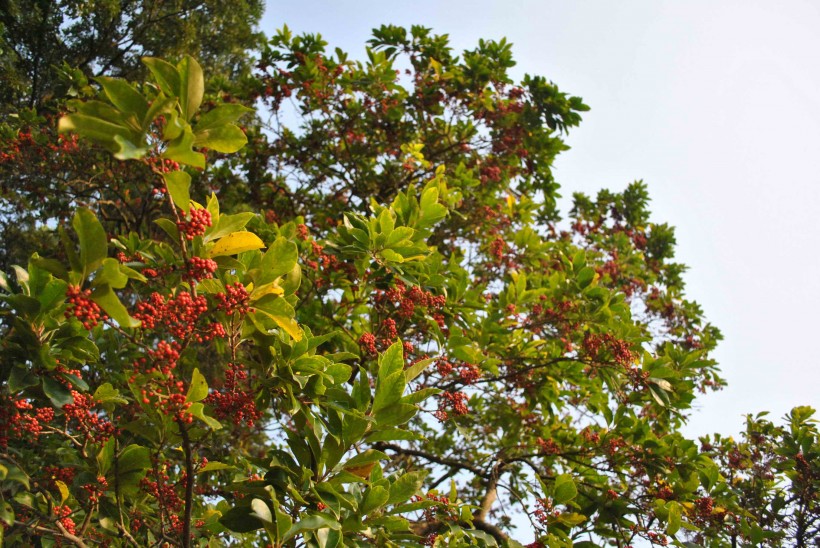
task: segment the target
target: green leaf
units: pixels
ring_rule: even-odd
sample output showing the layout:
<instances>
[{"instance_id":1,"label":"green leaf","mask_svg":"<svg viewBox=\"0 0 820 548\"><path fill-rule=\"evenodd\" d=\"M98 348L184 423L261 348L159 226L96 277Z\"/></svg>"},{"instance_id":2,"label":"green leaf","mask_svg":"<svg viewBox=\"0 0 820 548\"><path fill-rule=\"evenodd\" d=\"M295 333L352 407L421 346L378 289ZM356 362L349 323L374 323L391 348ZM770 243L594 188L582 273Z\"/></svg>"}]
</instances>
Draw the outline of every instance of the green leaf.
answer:
<instances>
[{"instance_id":1,"label":"green leaf","mask_svg":"<svg viewBox=\"0 0 820 548\"><path fill-rule=\"evenodd\" d=\"M122 79L107 77L97 77L96 79L101 85L106 95L115 106L126 114L133 114L138 122L138 125L145 117L149 107L148 103L141 93L140 93L126 81Z\"/></svg>"},{"instance_id":2,"label":"green leaf","mask_svg":"<svg viewBox=\"0 0 820 548\"><path fill-rule=\"evenodd\" d=\"M231 124L225 125L200 131L195 134L194 145L198 148L205 148L223 153L235 153L247 144L247 138L244 132L238 126Z\"/></svg>"},{"instance_id":3,"label":"green leaf","mask_svg":"<svg viewBox=\"0 0 820 548\"><path fill-rule=\"evenodd\" d=\"M577 276L577 284L581 289L585 288L590 285L595 278L596 274L595 270L589 267L585 267L580 270Z\"/></svg>"},{"instance_id":4,"label":"green leaf","mask_svg":"<svg viewBox=\"0 0 820 548\"><path fill-rule=\"evenodd\" d=\"M249 212L230 215L224 215L218 216L218 220L210 227L206 231L204 238L205 242L213 241L233 233L241 230L255 215Z\"/></svg>"},{"instance_id":5,"label":"green leaf","mask_svg":"<svg viewBox=\"0 0 820 548\"><path fill-rule=\"evenodd\" d=\"M151 466L150 452L148 448L136 444L132 444L123 449L118 458L116 467L120 474L124 474L136 471L145 470Z\"/></svg>"},{"instance_id":6,"label":"green leaf","mask_svg":"<svg viewBox=\"0 0 820 548\"><path fill-rule=\"evenodd\" d=\"M204 422L207 425L214 430L222 429L221 423L217 420L205 414L204 410L204 406L201 402L197 402L190 405L188 412L193 416Z\"/></svg>"},{"instance_id":7,"label":"green leaf","mask_svg":"<svg viewBox=\"0 0 820 548\"><path fill-rule=\"evenodd\" d=\"M385 379L381 379L377 386L372 408L372 414L378 419L379 412L383 409L400 402L402 398L406 385L405 375L403 371L396 371Z\"/></svg>"},{"instance_id":8,"label":"green leaf","mask_svg":"<svg viewBox=\"0 0 820 548\"><path fill-rule=\"evenodd\" d=\"M392 441L396 440L407 441L423 441L425 438L420 434L406 429L398 428L390 428L373 432L367 435L365 441L369 443L374 443L380 441Z\"/></svg>"},{"instance_id":9,"label":"green leaf","mask_svg":"<svg viewBox=\"0 0 820 548\"><path fill-rule=\"evenodd\" d=\"M4 521L7 524L14 524L15 514L13 508L10 503L4 500L0 500L0 520Z\"/></svg>"},{"instance_id":10,"label":"green leaf","mask_svg":"<svg viewBox=\"0 0 820 548\"><path fill-rule=\"evenodd\" d=\"M675 535L681 526L681 519L682 515L681 506L678 502L671 501L666 504L668 511L666 534Z\"/></svg>"},{"instance_id":11,"label":"green leaf","mask_svg":"<svg viewBox=\"0 0 820 548\"><path fill-rule=\"evenodd\" d=\"M295 524L283 535L282 542L284 543L297 535L306 531L316 530L322 528L329 528L333 530L340 530L342 525L327 514L321 513L312 513Z\"/></svg>"},{"instance_id":12,"label":"green leaf","mask_svg":"<svg viewBox=\"0 0 820 548\"><path fill-rule=\"evenodd\" d=\"M263 256L259 266L260 274L257 283L261 284L269 282L283 275L288 273L296 266L298 258L298 249L296 244L280 236L273 242Z\"/></svg>"},{"instance_id":13,"label":"green leaf","mask_svg":"<svg viewBox=\"0 0 820 548\"><path fill-rule=\"evenodd\" d=\"M405 376L407 383L413 380L421 374L434 360L433 358L429 358L420 360L409 367L405 371Z\"/></svg>"},{"instance_id":14,"label":"green leaf","mask_svg":"<svg viewBox=\"0 0 820 548\"><path fill-rule=\"evenodd\" d=\"M86 208L79 208L75 214L72 221L72 225L79 237L80 255L80 260L83 270L83 278L86 277L98 267L107 256L108 239L104 229L94 213Z\"/></svg>"},{"instance_id":15,"label":"green leaf","mask_svg":"<svg viewBox=\"0 0 820 548\"><path fill-rule=\"evenodd\" d=\"M390 485L387 504L396 504L406 502L421 489L426 473L425 471L416 471L407 473L403 475Z\"/></svg>"},{"instance_id":16,"label":"green leaf","mask_svg":"<svg viewBox=\"0 0 820 548\"><path fill-rule=\"evenodd\" d=\"M152 73L158 85L164 94L168 96L177 97L180 95L180 76L178 70L171 64L159 58L147 57L143 57L142 61L149 69Z\"/></svg>"},{"instance_id":17,"label":"green leaf","mask_svg":"<svg viewBox=\"0 0 820 548\"><path fill-rule=\"evenodd\" d=\"M189 56L185 56L176 67L180 78L180 84L179 95L181 111L185 119L189 122L198 110L202 100L204 92L204 78L201 67L193 57Z\"/></svg>"},{"instance_id":18,"label":"green leaf","mask_svg":"<svg viewBox=\"0 0 820 548\"><path fill-rule=\"evenodd\" d=\"M29 387L36 386L40 383L40 377L27 367L20 365L15 365L11 370L7 383L8 388L11 393L15 393Z\"/></svg>"},{"instance_id":19,"label":"green leaf","mask_svg":"<svg viewBox=\"0 0 820 548\"><path fill-rule=\"evenodd\" d=\"M379 356L378 362L379 366L378 373L378 380L381 382L394 373L399 371L403 371L404 366L403 347L401 341L397 341L390 346L384 353Z\"/></svg>"},{"instance_id":20,"label":"green leaf","mask_svg":"<svg viewBox=\"0 0 820 548\"><path fill-rule=\"evenodd\" d=\"M387 488L377 485L373 485L365 494L364 499L361 504L359 510L362 515L365 515L384 506L388 501L390 495Z\"/></svg>"},{"instance_id":21,"label":"green leaf","mask_svg":"<svg viewBox=\"0 0 820 548\"><path fill-rule=\"evenodd\" d=\"M149 150L147 146L140 146L139 144L135 144L132 140L121 135L114 135L113 139L114 145L111 147L114 157L120 160L142 159L147 154Z\"/></svg>"},{"instance_id":22,"label":"green leaf","mask_svg":"<svg viewBox=\"0 0 820 548\"><path fill-rule=\"evenodd\" d=\"M381 460L389 460L389 457L384 453L380 451L372 449L370 449L348 459L341 467L341 469L351 470L363 467L363 466L377 462Z\"/></svg>"},{"instance_id":23,"label":"green leaf","mask_svg":"<svg viewBox=\"0 0 820 548\"><path fill-rule=\"evenodd\" d=\"M113 288L121 289L125 287L128 281L128 276L123 273L119 261L113 258L107 258L103 260L102 265L95 273L93 284L94 286L107 285Z\"/></svg>"},{"instance_id":24,"label":"green leaf","mask_svg":"<svg viewBox=\"0 0 820 548\"><path fill-rule=\"evenodd\" d=\"M235 470L237 467L216 461L209 461L205 466L201 467L198 471L198 473L203 473L222 470Z\"/></svg>"},{"instance_id":25,"label":"green leaf","mask_svg":"<svg viewBox=\"0 0 820 548\"><path fill-rule=\"evenodd\" d=\"M170 196L176 206L178 207L187 215L190 209L190 195L189 191L191 182L191 177L185 171L174 171L163 174L163 178L166 184Z\"/></svg>"},{"instance_id":26,"label":"green leaf","mask_svg":"<svg viewBox=\"0 0 820 548\"><path fill-rule=\"evenodd\" d=\"M69 390L59 382L50 377L43 377L42 382L43 390L45 394L51 401L55 407L61 408L67 404L73 403L74 400Z\"/></svg>"},{"instance_id":27,"label":"green leaf","mask_svg":"<svg viewBox=\"0 0 820 548\"><path fill-rule=\"evenodd\" d=\"M193 151L192 146L194 142L194 137L190 127L186 124L182 133L180 136L168 143L167 149L163 152L162 157L183 164L198 168L205 168L205 157L203 154Z\"/></svg>"},{"instance_id":28,"label":"green leaf","mask_svg":"<svg viewBox=\"0 0 820 548\"><path fill-rule=\"evenodd\" d=\"M99 474L106 475L113 464L115 452L115 438L111 436L101 448L96 457Z\"/></svg>"},{"instance_id":29,"label":"green leaf","mask_svg":"<svg viewBox=\"0 0 820 548\"><path fill-rule=\"evenodd\" d=\"M555 481L553 497L556 503L563 504L572 500L577 496L577 488L573 479L569 474L562 474L557 477Z\"/></svg>"},{"instance_id":30,"label":"green leaf","mask_svg":"<svg viewBox=\"0 0 820 548\"><path fill-rule=\"evenodd\" d=\"M255 110L236 103L227 103L218 106L201 115L195 127L196 135L203 131L217 128L226 124L230 124L236 121L243 115L254 111Z\"/></svg>"},{"instance_id":31,"label":"green leaf","mask_svg":"<svg viewBox=\"0 0 820 548\"><path fill-rule=\"evenodd\" d=\"M396 426L408 422L412 417L416 415L418 411L418 407L414 405L402 403L398 403L382 409L376 418L379 426Z\"/></svg>"},{"instance_id":32,"label":"green leaf","mask_svg":"<svg viewBox=\"0 0 820 548\"><path fill-rule=\"evenodd\" d=\"M165 218L159 218L153 221L165 232L167 233L174 242L178 241L179 237L179 229L176 223L169 219Z\"/></svg>"},{"instance_id":33,"label":"green leaf","mask_svg":"<svg viewBox=\"0 0 820 548\"><path fill-rule=\"evenodd\" d=\"M192 378L186 398L186 402L197 402L203 400L208 394L208 385L206 380L197 367L193 371Z\"/></svg>"},{"instance_id":34,"label":"green leaf","mask_svg":"<svg viewBox=\"0 0 820 548\"><path fill-rule=\"evenodd\" d=\"M134 136L135 132L126 127L98 118L77 113L64 116L59 120L58 129L59 133L64 133L73 132L94 142L104 146L113 151L119 150L120 146L114 140L115 136L119 136L128 141L135 141Z\"/></svg>"},{"instance_id":35,"label":"green leaf","mask_svg":"<svg viewBox=\"0 0 820 548\"><path fill-rule=\"evenodd\" d=\"M264 524L253 512L251 508L247 506L241 506L232 508L226 512L220 517L219 522L229 530L239 533L248 533L263 528Z\"/></svg>"},{"instance_id":36,"label":"green leaf","mask_svg":"<svg viewBox=\"0 0 820 548\"><path fill-rule=\"evenodd\" d=\"M267 503L260 499L254 498L251 502L251 506L252 514L256 517L262 521L266 523L273 523L274 519L269 507Z\"/></svg>"},{"instance_id":37,"label":"green leaf","mask_svg":"<svg viewBox=\"0 0 820 548\"><path fill-rule=\"evenodd\" d=\"M91 299L95 302L114 320L123 328L134 328L139 326L140 322L129 315L127 310L113 291L109 285L102 285L94 289L91 295Z\"/></svg>"}]
</instances>

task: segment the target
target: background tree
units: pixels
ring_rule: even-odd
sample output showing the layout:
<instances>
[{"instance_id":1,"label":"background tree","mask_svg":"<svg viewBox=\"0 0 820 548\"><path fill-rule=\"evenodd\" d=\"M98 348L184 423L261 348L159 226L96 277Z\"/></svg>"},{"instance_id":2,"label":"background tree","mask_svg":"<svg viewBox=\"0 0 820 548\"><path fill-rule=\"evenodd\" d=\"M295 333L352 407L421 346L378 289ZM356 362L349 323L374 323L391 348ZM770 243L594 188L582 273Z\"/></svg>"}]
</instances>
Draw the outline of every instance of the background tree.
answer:
<instances>
[{"instance_id":1,"label":"background tree","mask_svg":"<svg viewBox=\"0 0 820 548\"><path fill-rule=\"evenodd\" d=\"M743 443L718 437L698 445L678 432L697 393L723 386L711 353L721 336L684 292L672 228L650 221L646 187L638 181L619 194L577 195L567 221L558 213L551 164L587 106L542 77L528 76L516 84L507 73L514 64L509 43L486 41L458 56L429 29L388 27L376 29L364 62L355 62L314 35L294 36L284 28L259 52L253 78L207 83L191 57L172 65L154 58L144 60L151 77L139 84L67 71L62 81L83 100L55 103L62 135L54 139L56 121L31 112L9 120L4 129L5 205L63 243L51 259L34 256L6 282L1 430L5 535L18 542L42 538L76 543L206 545L211 542L325 546L371 544L518 545L512 538L535 537L534 546L707 542L715 545L809 543L817 534L817 438L810 408L796 408L784 429L756 417ZM68 193L65 201L36 185L47 173ZM512 530L515 514L529 517L532 533ZM30 240L7 247L19 255L33 250ZM244 105L264 103L254 117Z\"/></svg>"},{"instance_id":2,"label":"background tree","mask_svg":"<svg viewBox=\"0 0 820 548\"><path fill-rule=\"evenodd\" d=\"M246 52L260 44L262 36L255 30L265 5L260 0L223 2L206 0L101 2L97 1L5 0L0 5L0 134L4 140L0 155L0 237L7 243L0 253L0 264L5 271L13 264L25 264L29 256L51 232L45 226L69 220L73 204L94 202L97 208L108 204L106 216L124 216L114 205L140 180L149 176L145 170L129 170L79 143L59 140L55 131L56 119L65 108L65 99L89 97L93 94L93 77L104 76L143 79L147 73L139 58L146 56L178 58L187 53L198 57L214 86L229 94L231 81L239 83L248 77L252 63ZM90 165L108 164L91 175ZM71 155L55 154L58 148ZM133 225L133 217L122 220Z\"/></svg>"}]
</instances>

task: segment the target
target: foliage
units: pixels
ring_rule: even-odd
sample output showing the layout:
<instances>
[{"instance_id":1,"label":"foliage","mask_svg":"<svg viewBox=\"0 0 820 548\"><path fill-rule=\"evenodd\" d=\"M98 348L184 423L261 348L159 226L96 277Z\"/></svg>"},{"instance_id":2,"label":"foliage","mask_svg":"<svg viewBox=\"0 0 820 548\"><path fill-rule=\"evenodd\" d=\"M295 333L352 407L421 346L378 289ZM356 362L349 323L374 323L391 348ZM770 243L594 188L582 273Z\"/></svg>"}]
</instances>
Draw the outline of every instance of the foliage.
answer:
<instances>
[{"instance_id":1,"label":"foliage","mask_svg":"<svg viewBox=\"0 0 820 548\"><path fill-rule=\"evenodd\" d=\"M32 215L41 233L60 242L61 251L37 254L1 280L4 319L0 419L0 502L5 539L11 543L204 546L519 545L513 538L536 537L531 546L584 546L707 542L712 546L806 544L817 535L818 437L810 408L795 408L785 428L751 417L742 443L718 436L695 443L678 432L697 393L724 385L711 354L721 335L685 295L672 227L650 221L646 185L637 181L621 192L576 197L568 221L561 221L551 164L587 106L540 76L511 80L511 45L487 40L459 56L426 28L383 27L374 31L366 62L351 61L341 50L329 55L321 37L280 31L260 52L255 75L225 93L188 55L175 64L145 56L146 82L99 75L69 100L58 99L59 121L30 113L6 124L1 159L8 216ZM514 531L515 515L528 517L532 531ZM11 255L35 251L26 239Z\"/></svg>"}]
</instances>

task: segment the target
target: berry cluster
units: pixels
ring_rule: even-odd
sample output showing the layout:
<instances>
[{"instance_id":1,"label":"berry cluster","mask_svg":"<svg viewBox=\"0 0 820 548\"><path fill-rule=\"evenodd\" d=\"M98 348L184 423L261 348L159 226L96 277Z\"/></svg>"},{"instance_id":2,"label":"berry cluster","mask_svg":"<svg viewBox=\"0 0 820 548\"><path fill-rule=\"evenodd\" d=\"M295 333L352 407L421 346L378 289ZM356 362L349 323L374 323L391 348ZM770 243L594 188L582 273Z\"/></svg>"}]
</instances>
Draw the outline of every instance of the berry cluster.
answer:
<instances>
[{"instance_id":1,"label":"berry cluster","mask_svg":"<svg viewBox=\"0 0 820 548\"><path fill-rule=\"evenodd\" d=\"M194 297L188 292L182 290L173 298L166 299L156 292L152 294L147 302L143 301L137 304L136 311L133 315L137 319L141 321L143 329L154 329L159 325L165 326L173 336L180 340L184 339L196 331L198 319L208 310L207 299L202 295ZM206 339L200 335L204 341Z\"/></svg>"},{"instance_id":2,"label":"berry cluster","mask_svg":"<svg viewBox=\"0 0 820 548\"><path fill-rule=\"evenodd\" d=\"M417 495L411 496L411 502L430 501L437 503L435 506L428 507L423 510L424 520L428 522L441 521L456 521L458 517L457 509L451 507L451 502L448 496L443 495L439 495L434 491L429 491L425 496Z\"/></svg>"},{"instance_id":3,"label":"berry cluster","mask_svg":"<svg viewBox=\"0 0 820 548\"><path fill-rule=\"evenodd\" d=\"M45 425L54 419L54 411L51 407L34 408L33 404L25 399L14 400L4 397L0 403L0 447L7 448L10 437L17 439L37 439L41 434Z\"/></svg>"},{"instance_id":4,"label":"berry cluster","mask_svg":"<svg viewBox=\"0 0 820 548\"><path fill-rule=\"evenodd\" d=\"M225 374L224 390L211 392L204 401L214 407L214 413L218 419L230 418L236 426L244 422L251 428L262 416L262 412L257 408L252 390L240 387L239 383L248 383L248 373L240 364L229 364Z\"/></svg>"},{"instance_id":5,"label":"berry cluster","mask_svg":"<svg viewBox=\"0 0 820 548\"><path fill-rule=\"evenodd\" d=\"M164 159L154 156L146 159L146 163L156 172L161 173L166 173L179 170L180 166L178 162L168 159Z\"/></svg>"},{"instance_id":6,"label":"berry cluster","mask_svg":"<svg viewBox=\"0 0 820 548\"><path fill-rule=\"evenodd\" d=\"M72 510L66 505L56 506L53 509L54 515L56 516L57 520L68 533L74 535L76 534L76 525L73 519L69 517L72 513Z\"/></svg>"},{"instance_id":7,"label":"berry cluster","mask_svg":"<svg viewBox=\"0 0 820 548\"><path fill-rule=\"evenodd\" d=\"M438 410L434 412L434 416L441 422L446 421L449 417L448 408L456 415L466 415L469 411L466 403L468 399L467 395L461 392L456 392L446 391L439 395L439 405Z\"/></svg>"},{"instance_id":8,"label":"berry cluster","mask_svg":"<svg viewBox=\"0 0 820 548\"><path fill-rule=\"evenodd\" d=\"M507 247L505 241L499 236L494 239L490 244L489 251L491 256L496 264L501 264L503 261L505 252Z\"/></svg>"},{"instance_id":9,"label":"berry cluster","mask_svg":"<svg viewBox=\"0 0 820 548\"><path fill-rule=\"evenodd\" d=\"M95 400L89 395L85 395L80 393L75 390L72 390L73 403L64 405L62 409L64 414L67 427L72 421L76 421L76 429L85 436L86 441L93 441L99 443L105 443L111 436L116 434L117 430L111 422L103 418L91 410L95 405Z\"/></svg>"},{"instance_id":10,"label":"berry cluster","mask_svg":"<svg viewBox=\"0 0 820 548\"><path fill-rule=\"evenodd\" d=\"M373 355L377 354L376 341L376 337L371 333L365 333L361 335L358 341L359 346L367 353Z\"/></svg>"},{"instance_id":11,"label":"berry cluster","mask_svg":"<svg viewBox=\"0 0 820 548\"><path fill-rule=\"evenodd\" d=\"M105 320L109 318L102 312L98 304L90 299L91 294L91 290L83 290L78 286L69 285L66 291L66 295L69 306L65 313L65 318L75 317L80 321L85 329L89 330L96 326L100 320Z\"/></svg>"},{"instance_id":12,"label":"berry cluster","mask_svg":"<svg viewBox=\"0 0 820 548\"><path fill-rule=\"evenodd\" d=\"M81 486L88 494L88 500L93 504L97 504L108 488L108 484L106 478L103 476L97 476L96 483L88 483Z\"/></svg>"},{"instance_id":13,"label":"berry cluster","mask_svg":"<svg viewBox=\"0 0 820 548\"><path fill-rule=\"evenodd\" d=\"M303 241L308 239L309 233L307 225L303 224L298 224L297 227L297 236L300 240L304 240Z\"/></svg>"},{"instance_id":14,"label":"berry cluster","mask_svg":"<svg viewBox=\"0 0 820 548\"><path fill-rule=\"evenodd\" d=\"M247 314L249 307L249 295L244 285L239 282L226 285L226 293L218 293L214 296L218 302L217 308L223 311L230 316L236 313L242 315Z\"/></svg>"},{"instance_id":15,"label":"berry cluster","mask_svg":"<svg viewBox=\"0 0 820 548\"><path fill-rule=\"evenodd\" d=\"M156 499L160 507L170 514L179 513L183 507L183 503L181 498L177 492L176 486L170 482L170 478L167 472L167 464L158 464L148 471L147 475L140 481L140 486L143 490Z\"/></svg>"},{"instance_id":16,"label":"berry cluster","mask_svg":"<svg viewBox=\"0 0 820 548\"><path fill-rule=\"evenodd\" d=\"M554 510L552 501L548 499L536 498L536 503L537 507L533 512L533 516L542 527L547 528L550 517L555 517L561 514L558 510Z\"/></svg>"},{"instance_id":17,"label":"berry cluster","mask_svg":"<svg viewBox=\"0 0 820 548\"><path fill-rule=\"evenodd\" d=\"M197 236L203 235L208 227L212 226L212 218L210 212L206 209L198 209L192 208L189 213L189 221L180 221L177 225L180 231L188 241L192 240Z\"/></svg>"},{"instance_id":18,"label":"berry cluster","mask_svg":"<svg viewBox=\"0 0 820 548\"><path fill-rule=\"evenodd\" d=\"M198 282L204 279L209 279L213 277L213 273L217 270L218 264L212 259L206 259L199 257L191 257L187 262L186 267L185 278L192 282Z\"/></svg>"},{"instance_id":19,"label":"berry cluster","mask_svg":"<svg viewBox=\"0 0 820 548\"><path fill-rule=\"evenodd\" d=\"M57 488L56 481L60 481L67 485L72 485L77 469L65 467L49 466L44 466L42 470L43 472L43 476L46 480L50 488L55 489Z\"/></svg>"},{"instance_id":20,"label":"berry cluster","mask_svg":"<svg viewBox=\"0 0 820 548\"><path fill-rule=\"evenodd\" d=\"M553 439L545 440L539 436L536 441L541 450L543 455L556 455L561 453L561 449Z\"/></svg>"},{"instance_id":21,"label":"berry cluster","mask_svg":"<svg viewBox=\"0 0 820 548\"><path fill-rule=\"evenodd\" d=\"M602 349L606 349L612 355L612 359L618 364L624 367L630 367L637 360L638 356L625 341L616 338L612 335L608 333L601 335L594 334L586 332L583 342L583 348L586 355L594 359L600 359L600 353Z\"/></svg>"},{"instance_id":22,"label":"berry cluster","mask_svg":"<svg viewBox=\"0 0 820 548\"><path fill-rule=\"evenodd\" d=\"M399 281L391 289L384 291L377 291L375 298L376 305L384 306L391 304L395 307L397 315L401 318L406 319L411 317L414 313L417 307L430 308L438 310L446 304L446 297L442 295L435 296L430 292L424 290L418 286L413 286L408 289L404 283Z\"/></svg>"}]
</instances>

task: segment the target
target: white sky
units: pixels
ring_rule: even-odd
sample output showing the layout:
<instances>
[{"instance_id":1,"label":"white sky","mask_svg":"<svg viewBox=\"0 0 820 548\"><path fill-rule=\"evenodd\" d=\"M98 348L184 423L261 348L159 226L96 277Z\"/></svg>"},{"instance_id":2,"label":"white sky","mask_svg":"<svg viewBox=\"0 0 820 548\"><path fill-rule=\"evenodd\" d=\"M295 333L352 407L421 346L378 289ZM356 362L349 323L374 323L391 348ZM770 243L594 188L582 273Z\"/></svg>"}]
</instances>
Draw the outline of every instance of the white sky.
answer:
<instances>
[{"instance_id":1,"label":"white sky","mask_svg":"<svg viewBox=\"0 0 820 548\"><path fill-rule=\"evenodd\" d=\"M361 59L371 29L382 24L421 24L450 35L455 50L474 47L479 38L506 39L514 43L515 75L540 74L555 82L564 91L581 96L592 109L567 140L573 148L559 157L555 173L567 198L575 191L620 190L636 178L647 181L652 199L653 220L677 226L678 260L688 265L688 296L702 304L708 319L722 330L725 337L716 354L729 385L723 392L701 398L686 433L693 436L715 431L731 434L740 430L744 413L768 410L779 420L794 405L820 406L820 370L814 344L819 341L820 290L815 277L820 274L820 154L820 3L811 1L693 0L682 2L651 0L518 1L460 0L335 0L269 1L262 29L269 34L286 23L295 32L318 32L330 43Z\"/></svg>"}]
</instances>

